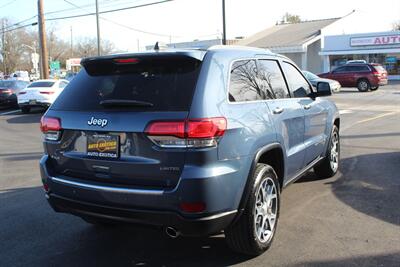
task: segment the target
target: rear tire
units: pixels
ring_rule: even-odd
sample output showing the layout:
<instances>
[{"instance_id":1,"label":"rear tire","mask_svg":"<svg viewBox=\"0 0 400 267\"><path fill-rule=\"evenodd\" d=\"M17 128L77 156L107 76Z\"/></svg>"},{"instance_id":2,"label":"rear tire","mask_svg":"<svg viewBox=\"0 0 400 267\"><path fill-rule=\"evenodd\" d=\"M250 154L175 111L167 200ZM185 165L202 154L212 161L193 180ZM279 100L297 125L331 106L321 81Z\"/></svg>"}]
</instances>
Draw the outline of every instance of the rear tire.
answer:
<instances>
[{"instance_id":1,"label":"rear tire","mask_svg":"<svg viewBox=\"0 0 400 267\"><path fill-rule=\"evenodd\" d=\"M340 155L340 139L338 126L334 125L332 130L331 135L325 157L320 163L314 167L314 171L316 175L320 178L329 178L333 176L337 173L339 167Z\"/></svg>"},{"instance_id":2,"label":"rear tire","mask_svg":"<svg viewBox=\"0 0 400 267\"><path fill-rule=\"evenodd\" d=\"M378 86L374 86L376 87L371 87L370 89L371 91L375 91L380 87Z\"/></svg>"},{"instance_id":3,"label":"rear tire","mask_svg":"<svg viewBox=\"0 0 400 267\"><path fill-rule=\"evenodd\" d=\"M275 172L271 166L264 164L257 164L256 169L251 182L251 192L244 211L240 218L232 225L225 229L225 235L228 246L234 251L244 254L253 255L259 255L266 251L271 246L277 227L279 215L280 201L280 188L279 181Z\"/></svg>"},{"instance_id":4,"label":"rear tire","mask_svg":"<svg viewBox=\"0 0 400 267\"><path fill-rule=\"evenodd\" d=\"M371 87L369 81L366 79L359 79L357 83L357 87L360 92L367 92Z\"/></svg>"},{"instance_id":5,"label":"rear tire","mask_svg":"<svg viewBox=\"0 0 400 267\"><path fill-rule=\"evenodd\" d=\"M21 107L21 109L22 113L26 114L30 112L30 107Z\"/></svg>"}]
</instances>

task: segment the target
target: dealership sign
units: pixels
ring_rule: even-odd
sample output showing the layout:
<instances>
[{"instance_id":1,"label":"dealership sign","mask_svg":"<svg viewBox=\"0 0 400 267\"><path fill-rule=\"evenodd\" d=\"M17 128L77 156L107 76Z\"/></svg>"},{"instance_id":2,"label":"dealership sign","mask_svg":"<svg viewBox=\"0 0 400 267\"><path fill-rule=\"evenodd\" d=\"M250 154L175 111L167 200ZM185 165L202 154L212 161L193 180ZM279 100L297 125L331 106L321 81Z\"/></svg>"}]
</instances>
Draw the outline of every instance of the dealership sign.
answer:
<instances>
[{"instance_id":1,"label":"dealership sign","mask_svg":"<svg viewBox=\"0 0 400 267\"><path fill-rule=\"evenodd\" d=\"M400 34L394 34L392 35L381 36L361 37L351 38L350 41L350 45L353 46L372 46L387 45L400 44Z\"/></svg>"}]
</instances>

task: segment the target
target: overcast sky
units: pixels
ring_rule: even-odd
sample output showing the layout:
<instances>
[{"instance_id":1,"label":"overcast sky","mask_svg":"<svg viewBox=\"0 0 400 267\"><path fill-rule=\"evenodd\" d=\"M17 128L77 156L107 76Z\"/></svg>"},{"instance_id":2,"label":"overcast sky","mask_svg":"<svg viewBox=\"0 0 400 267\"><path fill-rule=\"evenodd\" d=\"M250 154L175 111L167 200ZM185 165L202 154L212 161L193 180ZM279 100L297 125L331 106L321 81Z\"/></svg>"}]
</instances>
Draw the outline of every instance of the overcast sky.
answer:
<instances>
[{"instance_id":1,"label":"overcast sky","mask_svg":"<svg viewBox=\"0 0 400 267\"><path fill-rule=\"evenodd\" d=\"M222 35L222 0L176 0L167 3L101 15L104 19L100 19L101 37L113 41L118 49L125 51L136 51L138 42L142 50L144 46L160 41L167 43L171 42L190 41L196 39L212 39ZM311 0L281 0L277 1L259 0L226 0L227 37L232 38L239 36L248 36L273 25L287 12L300 15L303 20L310 20L345 16L354 9L365 18L375 21L373 31L382 31L391 30L393 22L400 19L400 0L335 0L331 1ZM87 36L96 37L96 26L95 15L86 17L62 20L47 23L47 28L54 28L58 36L69 41L71 26L73 33L73 38L77 39ZM31 17L37 14L37 0L0 0L0 17L6 16L15 21L20 21ZM68 0L68 1L84 8L79 10L63 0L44 0L45 13L67 9L76 9L57 13L46 14L46 18L52 18L85 13L94 11L95 0ZM160 1L158 0L99 0L100 11ZM131 29L136 29L154 34L141 33ZM360 31L365 32L361 20L360 22ZM125 26L116 25L113 21Z\"/></svg>"}]
</instances>

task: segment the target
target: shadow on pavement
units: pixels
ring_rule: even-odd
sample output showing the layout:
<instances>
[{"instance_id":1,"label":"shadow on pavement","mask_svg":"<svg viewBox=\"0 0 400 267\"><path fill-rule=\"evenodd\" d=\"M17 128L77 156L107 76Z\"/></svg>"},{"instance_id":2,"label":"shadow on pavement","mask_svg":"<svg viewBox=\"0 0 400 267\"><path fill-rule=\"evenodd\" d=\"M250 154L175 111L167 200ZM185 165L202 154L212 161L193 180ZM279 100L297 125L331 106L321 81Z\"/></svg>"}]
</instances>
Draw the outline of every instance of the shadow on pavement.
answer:
<instances>
[{"instance_id":1,"label":"shadow on pavement","mask_svg":"<svg viewBox=\"0 0 400 267\"><path fill-rule=\"evenodd\" d=\"M400 202L400 175L400 152L391 152L389 153L368 154L342 159L340 169L342 176L330 183L334 194L337 198L354 209L365 214L396 225L400 225L400 209L397 207Z\"/></svg>"},{"instance_id":2,"label":"shadow on pavement","mask_svg":"<svg viewBox=\"0 0 400 267\"><path fill-rule=\"evenodd\" d=\"M368 256L355 257L340 259L326 260L303 262L296 264L288 265L292 267L303 266L309 266L313 267L322 266L326 267L349 266L400 266L400 253L390 253L386 254Z\"/></svg>"},{"instance_id":3,"label":"shadow on pavement","mask_svg":"<svg viewBox=\"0 0 400 267\"><path fill-rule=\"evenodd\" d=\"M249 257L236 254L229 250L222 235L205 238L186 238L170 239L159 229L136 226L120 226L105 228L90 225L75 216L54 212L47 203L40 187L0 191L0 211L2 215L0 219L0 256L3 266L25 265L30 266L224 266L236 264L249 260Z\"/></svg>"},{"instance_id":4,"label":"shadow on pavement","mask_svg":"<svg viewBox=\"0 0 400 267\"><path fill-rule=\"evenodd\" d=\"M8 119L7 118L7 123L14 124L22 124L39 123L40 121L40 119L43 114L44 113L37 111L39 112L37 112L30 114L25 114L12 117Z\"/></svg>"}]
</instances>

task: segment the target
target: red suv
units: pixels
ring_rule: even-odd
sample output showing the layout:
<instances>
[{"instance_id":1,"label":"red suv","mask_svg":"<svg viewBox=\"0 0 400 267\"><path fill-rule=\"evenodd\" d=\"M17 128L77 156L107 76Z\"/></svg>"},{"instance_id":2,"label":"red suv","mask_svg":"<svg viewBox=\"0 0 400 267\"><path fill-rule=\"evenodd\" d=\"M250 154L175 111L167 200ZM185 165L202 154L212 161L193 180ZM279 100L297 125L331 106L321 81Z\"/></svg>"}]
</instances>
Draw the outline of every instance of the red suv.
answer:
<instances>
[{"instance_id":1,"label":"red suv","mask_svg":"<svg viewBox=\"0 0 400 267\"><path fill-rule=\"evenodd\" d=\"M332 71L327 73L317 75L322 78L326 78L336 80L340 83L342 87L357 87L359 91L364 92L371 90L377 90L380 85L386 85L388 82L387 75L387 71L379 64L370 63L372 64L347 64L337 68Z\"/></svg>"}]
</instances>

